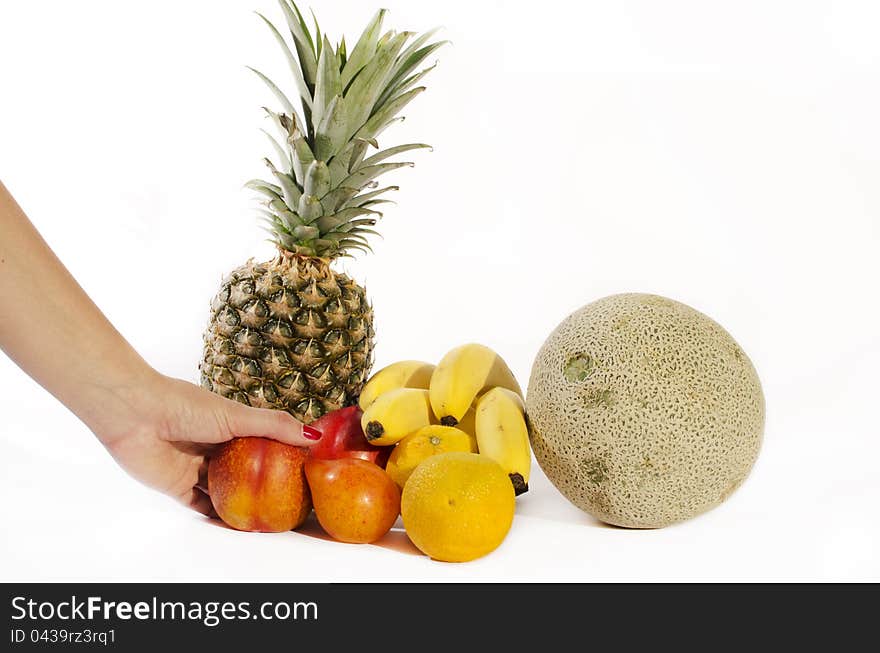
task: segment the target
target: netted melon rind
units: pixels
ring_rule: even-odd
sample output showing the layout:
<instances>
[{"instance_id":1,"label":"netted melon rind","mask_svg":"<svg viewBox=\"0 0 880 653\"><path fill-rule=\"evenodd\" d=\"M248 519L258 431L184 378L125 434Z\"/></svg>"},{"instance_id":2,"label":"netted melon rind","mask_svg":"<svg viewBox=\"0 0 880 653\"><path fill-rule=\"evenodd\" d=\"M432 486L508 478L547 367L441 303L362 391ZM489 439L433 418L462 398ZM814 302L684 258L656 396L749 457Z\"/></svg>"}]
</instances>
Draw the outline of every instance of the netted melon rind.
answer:
<instances>
[{"instance_id":1,"label":"netted melon rind","mask_svg":"<svg viewBox=\"0 0 880 653\"><path fill-rule=\"evenodd\" d=\"M621 294L599 299L568 316L550 335L538 353L532 369L526 400L533 450L542 469L562 494L577 506L606 523L633 528L655 528L692 518L720 504L745 480L757 457L763 437L764 399L760 382L751 361L729 334L712 319L681 303L655 295Z\"/></svg>"}]
</instances>

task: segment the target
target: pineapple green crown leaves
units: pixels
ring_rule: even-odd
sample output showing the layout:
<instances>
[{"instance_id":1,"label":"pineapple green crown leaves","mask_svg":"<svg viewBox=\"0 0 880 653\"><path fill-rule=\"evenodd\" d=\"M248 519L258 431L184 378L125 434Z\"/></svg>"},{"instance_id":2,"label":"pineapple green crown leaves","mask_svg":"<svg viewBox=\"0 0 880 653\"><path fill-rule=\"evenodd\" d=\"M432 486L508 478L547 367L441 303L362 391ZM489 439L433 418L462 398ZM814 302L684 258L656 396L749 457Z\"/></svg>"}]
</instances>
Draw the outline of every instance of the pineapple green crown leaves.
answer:
<instances>
[{"instance_id":1,"label":"pineapple green crown leaves","mask_svg":"<svg viewBox=\"0 0 880 653\"><path fill-rule=\"evenodd\" d=\"M349 53L343 38L335 48L321 31L315 18L312 31L293 0L279 0L294 48L269 19L260 14L284 53L298 94L299 109L273 81L257 70L251 69L270 89L282 106L280 113L264 108L280 138L264 130L281 165L265 160L274 180L251 180L245 185L259 194L266 208L260 211L274 242L282 249L297 255L332 259L351 255L351 251L371 251L366 237L377 233L371 228L382 214L374 207L388 201L380 196L397 186L380 187L376 179L386 172L414 163L387 160L405 152L430 146L418 142L380 150L376 138L390 125L404 119L397 114L426 87L417 85L436 64L418 69L428 56L447 41L431 41L436 29L420 35L409 32L381 31L386 9L378 10ZM367 157L369 146L377 152Z\"/></svg>"}]
</instances>

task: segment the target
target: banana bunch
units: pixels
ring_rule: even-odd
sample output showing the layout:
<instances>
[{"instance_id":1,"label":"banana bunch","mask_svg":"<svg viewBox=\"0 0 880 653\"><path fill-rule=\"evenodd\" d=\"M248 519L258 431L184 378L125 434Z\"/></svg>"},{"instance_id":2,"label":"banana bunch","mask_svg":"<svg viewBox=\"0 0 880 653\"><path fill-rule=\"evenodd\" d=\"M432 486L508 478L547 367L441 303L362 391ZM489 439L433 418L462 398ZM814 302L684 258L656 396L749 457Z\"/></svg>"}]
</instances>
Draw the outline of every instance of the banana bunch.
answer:
<instances>
[{"instance_id":1,"label":"banana bunch","mask_svg":"<svg viewBox=\"0 0 880 653\"><path fill-rule=\"evenodd\" d=\"M378 371L369 379L360 396L359 405L363 411L362 426L368 441L375 445L394 445L408 435L428 425L453 426L476 437L479 453L497 461L510 477L517 495L527 491L531 464L531 451L520 386L504 361L496 352L480 344L467 344L449 351L436 367L423 361L409 360L392 364Z\"/></svg>"}]
</instances>

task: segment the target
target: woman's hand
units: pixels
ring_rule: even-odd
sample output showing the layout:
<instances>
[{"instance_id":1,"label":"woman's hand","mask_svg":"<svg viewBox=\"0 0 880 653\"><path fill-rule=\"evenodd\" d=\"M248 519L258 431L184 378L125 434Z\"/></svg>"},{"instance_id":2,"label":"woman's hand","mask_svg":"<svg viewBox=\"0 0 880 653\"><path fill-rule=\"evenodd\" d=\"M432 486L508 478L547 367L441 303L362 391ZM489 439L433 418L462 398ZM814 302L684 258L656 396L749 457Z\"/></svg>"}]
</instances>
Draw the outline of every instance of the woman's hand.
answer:
<instances>
[{"instance_id":1,"label":"woman's hand","mask_svg":"<svg viewBox=\"0 0 880 653\"><path fill-rule=\"evenodd\" d=\"M217 445L237 436L261 436L296 445L314 444L321 434L281 411L252 408L214 395L191 384L163 376L150 367L108 321L51 250L0 181L0 291L5 307L0 313L0 349L90 427L118 463L136 479L204 513L212 514L211 502L206 494L206 457Z\"/></svg>"},{"instance_id":2,"label":"woman's hand","mask_svg":"<svg viewBox=\"0 0 880 653\"><path fill-rule=\"evenodd\" d=\"M312 446L321 436L320 432L301 423L287 413L279 410L252 408L218 396L189 383L156 374L146 384L112 394L116 404L94 428L97 436L120 466L141 482L172 497L204 514L213 515L213 508L207 493L207 462L210 455L223 443L235 437L266 437L297 446Z\"/></svg>"}]
</instances>

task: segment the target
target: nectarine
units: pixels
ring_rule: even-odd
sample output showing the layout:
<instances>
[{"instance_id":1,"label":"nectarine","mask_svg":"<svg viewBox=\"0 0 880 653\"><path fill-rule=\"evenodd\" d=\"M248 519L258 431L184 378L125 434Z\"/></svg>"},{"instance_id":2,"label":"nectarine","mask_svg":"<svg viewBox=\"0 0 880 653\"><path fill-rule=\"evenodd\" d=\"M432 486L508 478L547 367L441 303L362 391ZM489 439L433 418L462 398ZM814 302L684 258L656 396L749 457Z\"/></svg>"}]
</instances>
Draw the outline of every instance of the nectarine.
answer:
<instances>
[{"instance_id":1,"label":"nectarine","mask_svg":"<svg viewBox=\"0 0 880 653\"><path fill-rule=\"evenodd\" d=\"M362 429L361 422L362 410L356 405L329 412L310 425L322 432L323 436L318 443L310 449L311 458L322 459L357 458L373 462L384 469L390 453L390 447L378 447L368 443Z\"/></svg>"},{"instance_id":2,"label":"nectarine","mask_svg":"<svg viewBox=\"0 0 880 653\"><path fill-rule=\"evenodd\" d=\"M296 528L303 523L311 510L311 497L304 473L303 466L309 454L308 450L265 438L249 437L234 439L223 446L221 453L210 460L208 470L208 491L215 509L224 522L237 530L263 532L282 532Z\"/></svg>"},{"instance_id":3,"label":"nectarine","mask_svg":"<svg viewBox=\"0 0 880 653\"><path fill-rule=\"evenodd\" d=\"M305 471L313 497L316 516L323 529L336 540L351 543L369 543L378 540L390 530L400 513L400 491L396 484L384 470L372 462L356 458L345 458L330 460L311 458L305 463Z\"/></svg>"}]
</instances>

